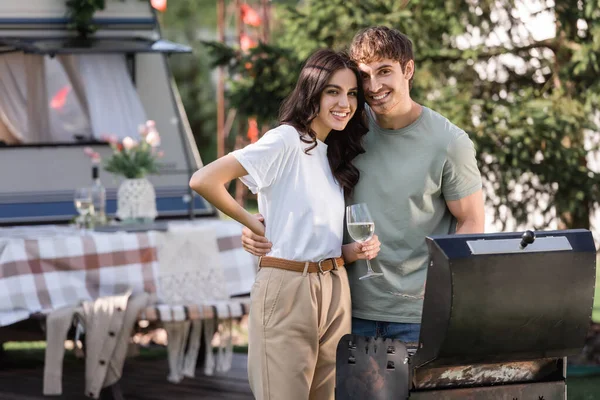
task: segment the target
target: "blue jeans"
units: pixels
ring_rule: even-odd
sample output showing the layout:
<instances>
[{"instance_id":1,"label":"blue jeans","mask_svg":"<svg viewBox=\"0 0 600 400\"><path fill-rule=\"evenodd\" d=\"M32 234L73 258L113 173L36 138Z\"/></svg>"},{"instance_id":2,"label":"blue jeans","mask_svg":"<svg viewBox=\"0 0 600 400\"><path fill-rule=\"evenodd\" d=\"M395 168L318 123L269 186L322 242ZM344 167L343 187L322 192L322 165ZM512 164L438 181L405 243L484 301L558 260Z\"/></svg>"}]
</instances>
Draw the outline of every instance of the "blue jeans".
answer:
<instances>
[{"instance_id":1,"label":"blue jeans","mask_svg":"<svg viewBox=\"0 0 600 400\"><path fill-rule=\"evenodd\" d=\"M416 323L403 323L385 322L368 320L352 317L352 334L361 336L380 337L393 339L397 339L406 343L419 341L419 334L421 325Z\"/></svg>"}]
</instances>

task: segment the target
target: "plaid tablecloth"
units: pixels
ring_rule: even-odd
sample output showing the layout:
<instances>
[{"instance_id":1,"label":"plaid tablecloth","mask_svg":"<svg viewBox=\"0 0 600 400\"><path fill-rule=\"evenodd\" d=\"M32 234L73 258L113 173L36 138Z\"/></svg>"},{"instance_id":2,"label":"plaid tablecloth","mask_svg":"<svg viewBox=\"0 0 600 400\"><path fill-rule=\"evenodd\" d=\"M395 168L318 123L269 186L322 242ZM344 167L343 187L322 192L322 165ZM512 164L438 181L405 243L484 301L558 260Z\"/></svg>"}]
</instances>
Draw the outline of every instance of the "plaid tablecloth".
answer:
<instances>
[{"instance_id":1,"label":"plaid tablecloth","mask_svg":"<svg viewBox=\"0 0 600 400\"><path fill-rule=\"evenodd\" d=\"M112 295L124 292L128 287L135 293L144 292L152 293L156 291L157 265L156 246L152 234L147 233L125 234L121 233L109 234L75 234L71 232L49 236L9 237L0 237L0 327L28 318L31 313L47 311L108 295Z\"/></svg>"},{"instance_id":2,"label":"plaid tablecloth","mask_svg":"<svg viewBox=\"0 0 600 400\"><path fill-rule=\"evenodd\" d=\"M214 219L206 220L199 219L192 221L176 221L169 223L169 226L182 226L191 227L195 226L210 227L215 230L226 287L230 296L243 295L249 294L255 279L258 262L258 258L248 253L243 249L241 241L241 234L242 226L238 222L231 220L218 220Z\"/></svg>"},{"instance_id":3,"label":"plaid tablecloth","mask_svg":"<svg viewBox=\"0 0 600 400\"><path fill-rule=\"evenodd\" d=\"M121 293L130 288L135 293L142 292L157 293L159 263L157 252L157 241L162 239L155 232L131 233L119 232L111 233L83 232L67 227L24 227L20 228L0 228L0 326L8 325L28 318L32 313L45 312L65 306L95 299L99 297ZM192 227L196 224L211 225L215 231L227 290L229 296L249 293L255 277L256 259L242 249L240 240L241 226L233 221L212 220L199 222L178 222L173 224L186 224Z\"/></svg>"}]
</instances>

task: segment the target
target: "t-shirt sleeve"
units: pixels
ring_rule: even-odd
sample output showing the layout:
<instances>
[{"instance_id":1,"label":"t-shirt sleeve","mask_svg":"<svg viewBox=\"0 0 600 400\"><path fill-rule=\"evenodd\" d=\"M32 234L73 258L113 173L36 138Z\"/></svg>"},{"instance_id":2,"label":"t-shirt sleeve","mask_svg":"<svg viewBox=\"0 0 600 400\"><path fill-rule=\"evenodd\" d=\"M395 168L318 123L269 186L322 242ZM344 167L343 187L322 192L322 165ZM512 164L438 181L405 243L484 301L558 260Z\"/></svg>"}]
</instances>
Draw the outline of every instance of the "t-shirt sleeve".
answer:
<instances>
[{"instance_id":1,"label":"t-shirt sleeve","mask_svg":"<svg viewBox=\"0 0 600 400\"><path fill-rule=\"evenodd\" d=\"M288 155L291 147L286 138L284 133L274 130L267 133L256 142L231 153L240 163L249 174L240 178L248 187L255 194L262 189L268 187L274 182Z\"/></svg>"},{"instance_id":2,"label":"t-shirt sleeve","mask_svg":"<svg viewBox=\"0 0 600 400\"><path fill-rule=\"evenodd\" d=\"M464 131L448 145L447 152L447 159L444 165L442 184L442 189L444 197L447 201L459 200L474 193L482 188L481 174L477 166L476 155L473 143L466 133Z\"/></svg>"}]
</instances>

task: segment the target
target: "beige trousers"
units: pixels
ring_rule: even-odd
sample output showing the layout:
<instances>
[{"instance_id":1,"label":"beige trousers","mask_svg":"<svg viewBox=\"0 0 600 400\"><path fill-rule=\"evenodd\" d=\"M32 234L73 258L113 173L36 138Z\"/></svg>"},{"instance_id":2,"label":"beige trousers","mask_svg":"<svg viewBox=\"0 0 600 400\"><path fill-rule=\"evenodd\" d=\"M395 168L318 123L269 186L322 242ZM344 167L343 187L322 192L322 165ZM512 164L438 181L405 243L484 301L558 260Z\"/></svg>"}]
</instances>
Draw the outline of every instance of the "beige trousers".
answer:
<instances>
[{"instance_id":1,"label":"beige trousers","mask_svg":"<svg viewBox=\"0 0 600 400\"><path fill-rule=\"evenodd\" d=\"M251 292L251 305L249 317L249 343L248 370L250 385L255 398L259 400L334 400L336 351L339 340L351 331L351 300L347 274L345 268L323 273L304 273L266 267L260 269Z\"/></svg>"}]
</instances>

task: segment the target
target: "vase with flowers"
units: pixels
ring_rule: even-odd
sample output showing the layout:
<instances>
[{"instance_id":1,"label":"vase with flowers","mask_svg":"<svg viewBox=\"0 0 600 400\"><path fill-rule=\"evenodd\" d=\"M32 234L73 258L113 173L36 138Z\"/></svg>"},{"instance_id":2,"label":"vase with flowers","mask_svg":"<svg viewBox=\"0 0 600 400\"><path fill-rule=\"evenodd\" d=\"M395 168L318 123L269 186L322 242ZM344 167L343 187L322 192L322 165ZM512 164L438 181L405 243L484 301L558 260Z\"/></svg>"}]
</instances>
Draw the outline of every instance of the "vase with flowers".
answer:
<instances>
[{"instance_id":1,"label":"vase with flowers","mask_svg":"<svg viewBox=\"0 0 600 400\"><path fill-rule=\"evenodd\" d=\"M102 138L111 144L112 154L106 161L104 165L105 170L125 178L120 185L117 192L117 216L122 223L141 223L153 221L157 217L156 196L154 188L146 175L158 173L158 159L164 155L158 148L160 144L160 136L153 121L149 120L138 128L139 140L127 136L121 141L114 135L106 136Z\"/></svg>"}]
</instances>

